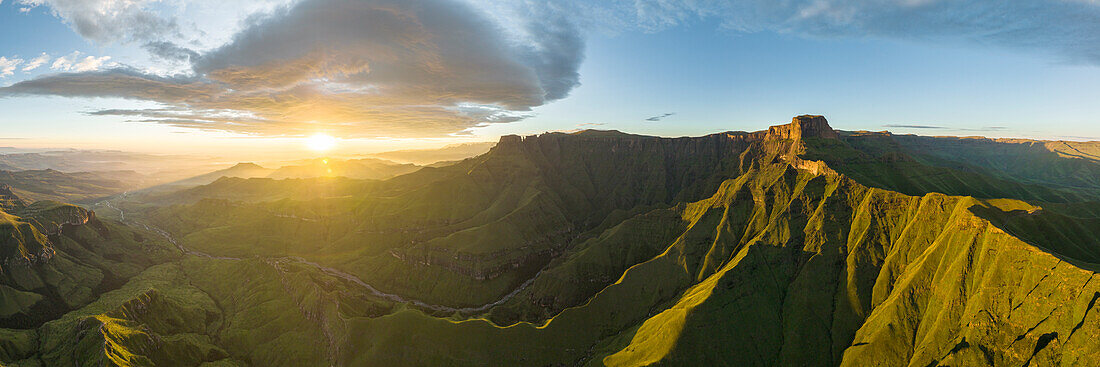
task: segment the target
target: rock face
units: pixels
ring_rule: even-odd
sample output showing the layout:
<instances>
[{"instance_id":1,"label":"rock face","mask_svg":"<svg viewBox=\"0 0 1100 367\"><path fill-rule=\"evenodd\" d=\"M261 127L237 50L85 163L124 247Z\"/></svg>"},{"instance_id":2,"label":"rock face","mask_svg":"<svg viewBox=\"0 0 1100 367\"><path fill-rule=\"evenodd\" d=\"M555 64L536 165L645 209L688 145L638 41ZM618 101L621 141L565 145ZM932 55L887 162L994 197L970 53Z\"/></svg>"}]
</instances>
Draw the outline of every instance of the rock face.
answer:
<instances>
[{"instance_id":1,"label":"rock face","mask_svg":"<svg viewBox=\"0 0 1100 367\"><path fill-rule=\"evenodd\" d=\"M830 126L824 116L818 115L801 115L793 118L791 124L774 126L770 127L766 138L777 139L784 139L799 140L804 137L813 137L831 139L839 139L838 135Z\"/></svg>"},{"instance_id":2,"label":"rock face","mask_svg":"<svg viewBox=\"0 0 1100 367\"><path fill-rule=\"evenodd\" d=\"M16 195L13 191L12 187L6 184L0 184L0 209L7 211L15 210L24 207L28 204Z\"/></svg>"},{"instance_id":3,"label":"rock face","mask_svg":"<svg viewBox=\"0 0 1100 367\"><path fill-rule=\"evenodd\" d=\"M68 205L64 205L39 214L35 219L35 223L38 228L43 234L52 235L60 234L63 229L67 226L81 226L89 223L95 220L95 212L80 207Z\"/></svg>"},{"instance_id":4,"label":"rock face","mask_svg":"<svg viewBox=\"0 0 1100 367\"><path fill-rule=\"evenodd\" d=\"M505 136L501 136L499 141L497 145L513 145L521 143L523 139L520 135L506 135Z\"/></svg>"}]
</instances>

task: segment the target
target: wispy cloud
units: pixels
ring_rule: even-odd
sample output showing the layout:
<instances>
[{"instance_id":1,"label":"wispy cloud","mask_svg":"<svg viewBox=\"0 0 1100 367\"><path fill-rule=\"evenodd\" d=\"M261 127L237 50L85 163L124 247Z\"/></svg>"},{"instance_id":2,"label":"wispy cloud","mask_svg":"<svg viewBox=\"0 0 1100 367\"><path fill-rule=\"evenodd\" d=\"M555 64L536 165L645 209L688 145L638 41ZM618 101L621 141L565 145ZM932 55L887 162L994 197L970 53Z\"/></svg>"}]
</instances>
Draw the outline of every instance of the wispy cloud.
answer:
<instances>
[{"instance_id":1,"label":"wispy cloud","mask_svg":"<svg viewBox=\"0 0 1100 367\"><path fill-rule=\"evenodd\" d=\"M0 77L5 77L13 75L13 74L16 69L24 60L16 58L9 59L0 55Z\"/></svg>"},{"instance_id":2,"label":"wispy cloud","mask_svg":"<svg viewBox=\"0 0 1100 367\"><path fill-rule=\"evenodd\" d=\"M27 62L27 63L22 69L22 71L27 72L34 70L41 66L45 64L50 60L50 56L46 53L44 51L41 55Z\"/></svg>"},{"instance_id":3,"label":"wispy cloud","mask_svg":"<svg viewBox=\"0 0 1100 367\"><path fill-rule=\"evenodd\" d=\"M105 66L109 66L108 61L112 58L109 56L89 56L81 57L82 52L76 51L68 55L60 57L54 60L50 67L52 70L66 72L87 72L96 71ZM44 64L48 58L42 61Z\"/></svg>"},{"instance_id":4,"label":"wispy cloud","mask_svg":"<svg viewBox=\"0 0 1100 367\"><path fill-rule=\"evenodd\" d=\"M663 114L662 114L646 118L645 121L654 122L659 121L665 118L675 115L675 113L665 113Z\"/></svg>"},{"instance_id":5,"label":"wispy cloud","mask_svg":"<svg viewBox=\"0 0 1100 367\"><path fill-rule=\"evenodd\" d=\"M87 56L73 64L71 70L75 72L85 72L94 71L98 70L105 65L106 62L112 58L109 56L103 56L99 57L91 56Z\"/></svg>"},{"instance_id":6,"label":"wispy cloud","mask_svg":"<svg viewBox=\"0 0 1100 367\"><path fill-rule=\"evenodd\" d=\"M62 71L66 71L70 70L72 66L75 59L80 55L80 51L74 51L72 54L64 56L59 57L52 63L50 68L53 70Z\"/></svg>"}]
</instances>

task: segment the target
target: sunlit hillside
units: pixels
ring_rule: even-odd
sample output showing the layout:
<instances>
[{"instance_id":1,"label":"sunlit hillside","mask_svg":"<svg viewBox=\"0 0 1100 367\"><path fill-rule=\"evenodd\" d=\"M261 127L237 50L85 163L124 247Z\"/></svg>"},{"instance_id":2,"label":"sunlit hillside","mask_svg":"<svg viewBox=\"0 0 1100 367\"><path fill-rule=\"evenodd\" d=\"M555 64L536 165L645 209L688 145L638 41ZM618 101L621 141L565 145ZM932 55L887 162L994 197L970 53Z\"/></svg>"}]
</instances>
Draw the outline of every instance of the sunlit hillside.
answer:
<instances>
[{"instance_id":1,"label":"sunlit hillside","mask_svg":"<svg viewBox=\"0 0 1100 367\"><path fill-rule=\"evenodd\" d=\"M0 0L0 367L721 366L1029 367L1100 366L1100 126L1100 1L542 0Z\"/></svg>"},{"instance_id":2,"label":"sunlit hillside","mask_svg":"<svg viewBox=\"0 0 1100 367\"><path fill-rule=\"evenodd\" d=\"M1100 320L1094 310L1100 284L1091 281L1100 262L1100 207L1081 171L1100 167L1093 160L1034 149L1058 143L983 141L956 159L957 140L926 139L913 151L914 137L834 131L822 117L800 116L791 123L755 133L734 132L674 139L601 131L504 137L490 152L449 166L421 169L385 180L324 176L276 179L252 166L235 167L260 177L230 177L108 197L86 209L42 201L29 205L12 191L5 195L12 239L6 246L3 359L16 365L75 365L90 361L125 365L222 363L232 365L710 365L774 365L1087 364L1098 357L1091 340L1100 335ZM1018 153L1042 164L1030 169L1002 165L993 152L1018 148L1033 147ZM753 345L752 352L717 345Z\"/></svg>"}]
</instances>

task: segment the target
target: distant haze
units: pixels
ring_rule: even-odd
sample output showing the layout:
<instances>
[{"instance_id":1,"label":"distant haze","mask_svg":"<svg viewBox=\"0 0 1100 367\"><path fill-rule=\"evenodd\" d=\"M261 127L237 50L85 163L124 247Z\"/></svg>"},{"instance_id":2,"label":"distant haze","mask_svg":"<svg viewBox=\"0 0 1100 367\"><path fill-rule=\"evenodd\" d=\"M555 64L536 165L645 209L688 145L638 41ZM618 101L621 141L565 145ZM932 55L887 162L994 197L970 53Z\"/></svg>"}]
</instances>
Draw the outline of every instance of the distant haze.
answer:
<instances>
[{"instance_id":1,"label":"distant haze","mask_svg":"<svg viewBox=\"0 0 1100 367\"><path fill-rule=\"evenodd\" d=\"M420 165L424 165L446 161L455 161L479 155L486 152L496 144L493 142L481 142L479 143L473 143L453 144L437 149L427 149L403 150L371 154L369 156L375 157L401 163L411 163Z\"/></svg>"}]
</instances>

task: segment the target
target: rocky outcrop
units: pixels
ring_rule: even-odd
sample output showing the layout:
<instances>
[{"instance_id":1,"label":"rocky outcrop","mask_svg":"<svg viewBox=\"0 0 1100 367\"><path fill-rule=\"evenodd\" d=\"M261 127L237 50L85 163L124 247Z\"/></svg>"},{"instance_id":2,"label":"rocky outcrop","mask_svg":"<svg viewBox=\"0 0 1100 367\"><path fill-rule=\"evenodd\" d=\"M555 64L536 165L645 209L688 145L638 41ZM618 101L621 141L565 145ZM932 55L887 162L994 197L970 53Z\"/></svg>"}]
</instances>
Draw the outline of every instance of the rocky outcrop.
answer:
<instances>
[{"instance_id":1,"label":"rocky outcrop","mask_svg":"<svg viewBox=\"0 0 1100 367\"><path fill-rule=\"evenodd\" d=\"M28 205L27 202L17 196L14 192L12 187L6 184L0 184L0 210L9 211L18 210Z\"/></svg>"},{"instance_id":2,"label":"rocky outcrop","mask_svg":"<svg viewBox=\"0 0 1100 367\"><path fill-rule=\"evenodd\" d=\"M824 116L818 115L801 115L793 118L790 124L769 127L766 139L781 139L800 140L805 137L812 137L830 139L838 139L839 137L835 130L831 128Z\"/></svg>"},{"instance_id":3,"label":"rocky outcrop","mask_svg":"<svg viewBox=\"0 0 1100 367\"><path fill-rule=\"evenodd\" d=\"M25 243L12 243L12 240L0 245L5 247L22 246L20 253L11 256L7 256L0 261L0 273L4 272L11 266L17 265L20 266L27 266L47 261L56 255L56 250L49 246L39 243L33 243L29 245Z\"/></svg>"},{"instance_id":4,"label":"rocky outcrop","mask_svg":"<svg viewBox=\"0 0 1100 367\"><path fill-rule=\"evenodd\" d=\"M815 175L829 175L834 176L839 175L836 171L830 168L826 163L821 161L807 160L796 157L789 157L787 161L794 168L807 171Z\"/></svg>"},{"instance_id":5,"label":"rocky outcrop","mask_svg":"<svg viewBox=\"0 0 1100 367\"><path fill-rule=\"evenodd\" d=\"M87 224L95 220L95 212L80 207L69 205L61 205L29 215L29 217L38 229L43 233L47 235L55 235L60 234L63 229L68 226L79 226Z\"/></svg>"},{"instance_id":6,"label":"rocky outcrop","mask_svg":"<svg viewBox=\"0 0 1100 367\"><path fill-rule=\"evenodd\" d=\"M503 146L518 145L523 141L523 137L516 135L505 135L501 136L497 145L498 147Z\"/></svg>"},{"instance_id":7,"label":"rocky outcrop","mask_svg":"<svg viewBox=\"0 0 1100 367\"><path fill-rule=\"evenodd\" d=\"M17 264L28 265L46 261L53 257L56 253L51 241L50 236L60 235L64 228L72 226L81 226L95 220L94 212L77 206L41 201L19 209L16 216L10 213L0 213L7 216L8 223L0 223L0 260L4 267Z\"/></svg>"}]
</instances>

